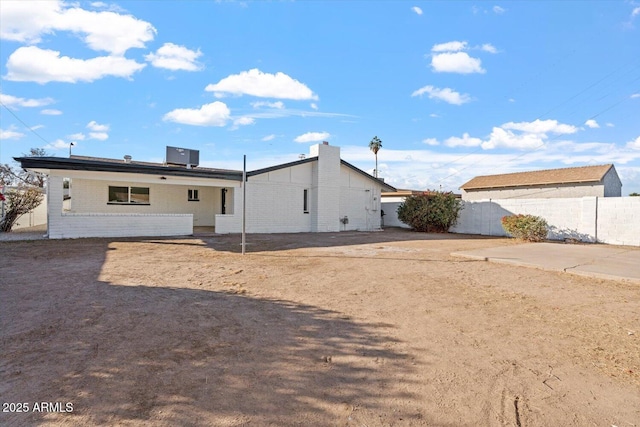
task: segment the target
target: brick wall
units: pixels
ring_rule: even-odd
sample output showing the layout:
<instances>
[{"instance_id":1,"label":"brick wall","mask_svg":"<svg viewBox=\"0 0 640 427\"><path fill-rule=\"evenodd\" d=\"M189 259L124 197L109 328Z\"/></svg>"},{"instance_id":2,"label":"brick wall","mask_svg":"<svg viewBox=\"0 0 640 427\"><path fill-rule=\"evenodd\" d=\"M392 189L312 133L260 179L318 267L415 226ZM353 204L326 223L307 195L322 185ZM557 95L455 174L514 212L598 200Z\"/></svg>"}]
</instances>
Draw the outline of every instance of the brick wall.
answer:
<instances>
[{"instance_id":1,"label":"brick wall","mask_svg":"<svg viewBox=\"0 0 640 427\"><path fill-rule=\"evenodd\" d=\"M577 239L584 242L597 242L613 244L640 246L640 197L583 197L581 198L535 199L505 199L465 201L457 225L450 230L457 233L505 236L500 220L504 215L527 214L539 216L545 219L550 227L548 238L558 240L568 238Z\"/></svg>"}]
</instances>

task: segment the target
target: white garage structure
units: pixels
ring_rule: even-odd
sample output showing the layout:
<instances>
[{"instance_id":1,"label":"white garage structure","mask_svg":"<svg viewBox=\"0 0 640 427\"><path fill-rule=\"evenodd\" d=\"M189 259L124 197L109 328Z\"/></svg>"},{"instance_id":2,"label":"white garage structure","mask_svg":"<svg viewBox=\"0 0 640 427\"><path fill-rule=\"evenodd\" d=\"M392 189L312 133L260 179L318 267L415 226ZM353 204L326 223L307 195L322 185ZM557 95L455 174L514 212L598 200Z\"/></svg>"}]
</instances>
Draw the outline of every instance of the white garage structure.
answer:
<instances>
[{"instance_id":1,"label":"white garage structure","mask_svg":"<svg viewBox=\"0 0 640 427\"><path fill-rule=\"evenodd\" d=\"M49 238L192 235L194 226L215 227L215 233L241 233L243 184L241 171L181 166L132 161L130 157L120 160L74 156L70 158L48 157L17 157L23 168L47 175L47 221ZM348 230L372 231L380 228L380 195L382 190L391 191L395 189L345 161L340 159L340 148L323 143L311 147L310 157L302 160L248 172L246 186L246 232L251 233L311 232L330 232ZM63 209L63 186L69 180L70 205Z\"/></svg>"}]
</instances>

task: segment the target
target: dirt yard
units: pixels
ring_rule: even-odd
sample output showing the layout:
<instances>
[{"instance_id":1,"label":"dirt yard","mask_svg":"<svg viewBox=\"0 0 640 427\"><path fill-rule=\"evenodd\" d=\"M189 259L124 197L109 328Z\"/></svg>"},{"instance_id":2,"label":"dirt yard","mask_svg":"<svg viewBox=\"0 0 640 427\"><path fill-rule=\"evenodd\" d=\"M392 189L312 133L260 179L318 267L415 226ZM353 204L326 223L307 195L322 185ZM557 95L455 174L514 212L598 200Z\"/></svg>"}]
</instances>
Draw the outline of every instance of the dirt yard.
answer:
<instances>
[{"instance_id":1,"label":"dirt yard","mask_svg":"<svg viewBox=\"0 0 640 427\"><path fill-rule=\"evenodd\" d=\"M305 234L249 236L248 255L240 255L239 235L176 239L94 239L0 243L0 395L3 406L0 425L263 426L311 425L316 426L640 426L640 288L636 285L450 257L452 251L514 244L509 240L388 230L376 233ZM8 403L27 403L29 412L16 413L17 406Z\"/></svg>"}]
</instances>

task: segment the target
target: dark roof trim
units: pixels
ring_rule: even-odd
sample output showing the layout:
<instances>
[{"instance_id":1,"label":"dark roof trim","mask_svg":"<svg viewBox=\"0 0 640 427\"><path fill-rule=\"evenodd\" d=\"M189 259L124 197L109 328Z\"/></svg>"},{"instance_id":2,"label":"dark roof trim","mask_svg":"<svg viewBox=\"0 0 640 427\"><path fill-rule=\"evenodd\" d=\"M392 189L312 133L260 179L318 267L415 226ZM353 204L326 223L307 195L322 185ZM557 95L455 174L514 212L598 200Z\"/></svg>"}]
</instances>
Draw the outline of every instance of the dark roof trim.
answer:
<instances>
[{"instance_id":1,"label":"dark roof trim","mask_svg":"<svg viewBox=\"0 0 640 427\"><path fill-rule=\"evenodd\" d=\"M207 178L240 181L242 180L242 171L217 170L213 169L189 169L178 167L158 165L145 165L133 163L121 163L93 160L53 157L19 157L14 159L20 163L22 168L28 169L33 168L59 170L71 170L127 173L161 175L200 178Z\"/></svg>"},{"instance_id":2,"label":"dark roof trim","mask_svg":"<svg viewBox=\"0 0 640 427\"><path fill-rule=\"evenodd\" d=\"M369 179L374 181L382 186L389 191L397 191L397 189L381 180L372 176L366 172L341 159L341 164L347 167Z\"/></svg>"},{"instance_id":3,"label":"dark roof trim","mask_svg":"<svg viewBox=\"0 0 640 427\"><path fill-rule=\"evenodd\" d=\"M290 167L304 164L316 161L318 160L318 157L311 157L291 162L273 166L252 171L247 171L247 177L249 177L266 173L286 168Z\"/></svg>"}]
</instances>

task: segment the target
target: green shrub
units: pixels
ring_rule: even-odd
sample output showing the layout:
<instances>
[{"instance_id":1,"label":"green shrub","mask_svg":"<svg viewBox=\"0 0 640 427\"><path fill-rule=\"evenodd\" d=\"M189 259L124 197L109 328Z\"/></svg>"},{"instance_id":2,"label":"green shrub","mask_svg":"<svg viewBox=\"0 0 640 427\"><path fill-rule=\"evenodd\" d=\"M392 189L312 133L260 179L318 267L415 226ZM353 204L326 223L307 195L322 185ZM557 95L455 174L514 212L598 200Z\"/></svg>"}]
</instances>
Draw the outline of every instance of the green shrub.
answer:
<instances>
[{"instance_id":1,"label":"green shrub","mask_svg":"<svg viewBox=\"0 0 640 427\"><path fill-rule=\"evenodd\" d=\"M503 229L514 238L525 240L525 241L538 242L545 240L548 232L548 225L545 219L537 216L518 214L519 215L504 216L501 220Z\"/></svg>"},{"instance_id":2,"label":"green shrub","mask_svg":"<svg viewBox=\"0 0 640 427\"><path fill-rule=\"evenodd\" d=\"M447 232L449 228L455 225L457 221L459 212L462 208L462 201L450 192L429 191L419 195L408 196L402 204L397 208L398 219L404 223L412 227L413 230L424 232Z\"/></svg>"}]
</instances>

